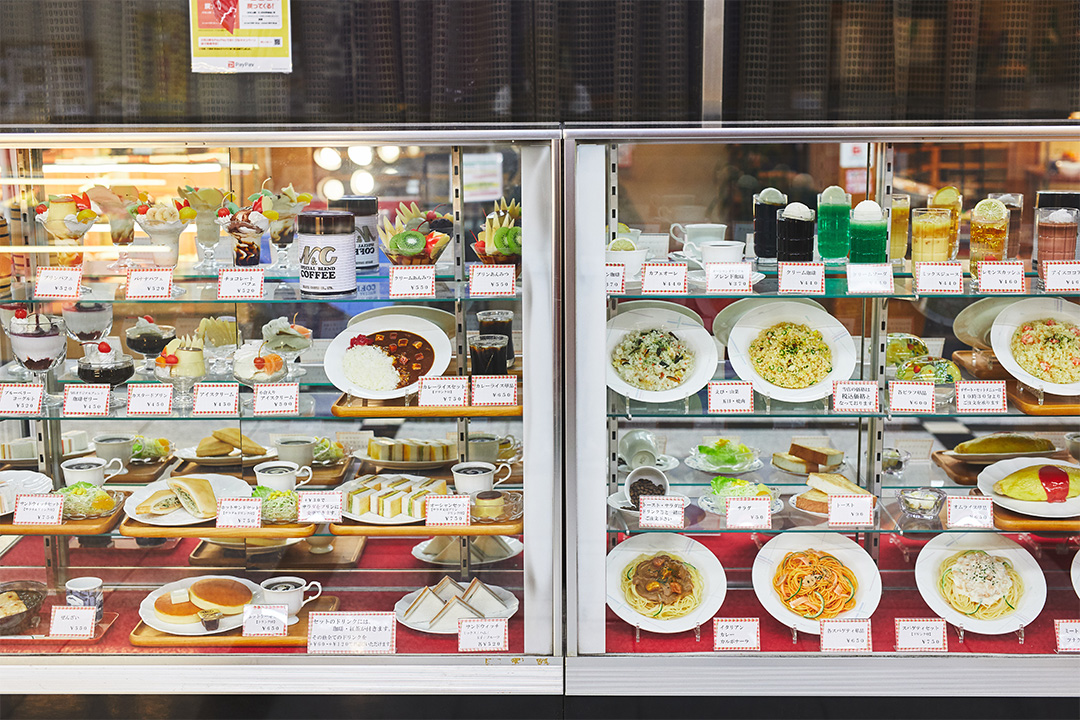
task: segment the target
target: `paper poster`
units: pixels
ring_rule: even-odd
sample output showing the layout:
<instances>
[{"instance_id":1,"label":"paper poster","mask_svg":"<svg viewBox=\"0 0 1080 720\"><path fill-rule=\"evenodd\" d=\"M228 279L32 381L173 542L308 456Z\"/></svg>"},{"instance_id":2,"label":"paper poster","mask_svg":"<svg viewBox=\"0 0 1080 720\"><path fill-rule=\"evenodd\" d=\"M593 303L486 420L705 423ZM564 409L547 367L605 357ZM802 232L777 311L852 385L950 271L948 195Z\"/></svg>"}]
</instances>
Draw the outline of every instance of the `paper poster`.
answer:
<instances>
[{"instance_id":1,"label":"paper poster","mask_svg":"<svg viewBox=\"0 0 1080 720\"><path fill-rule=\"evenodd\" d=\"M463 186L463 198L465 202L477 202L498 201L503 195L503 157L501 153L465 153L462 160Z\"/></svg>"},{"instance_id":2,"label":"paper poster","mask_svg":"<svg viewBox=\"0 0 1080 720\"><path fill-rule=\"evenodd\" d=\"M192 73L292 73L292 51L289 20L290 0L189 0L190 8Z\"/></svg>"}]
</instances>

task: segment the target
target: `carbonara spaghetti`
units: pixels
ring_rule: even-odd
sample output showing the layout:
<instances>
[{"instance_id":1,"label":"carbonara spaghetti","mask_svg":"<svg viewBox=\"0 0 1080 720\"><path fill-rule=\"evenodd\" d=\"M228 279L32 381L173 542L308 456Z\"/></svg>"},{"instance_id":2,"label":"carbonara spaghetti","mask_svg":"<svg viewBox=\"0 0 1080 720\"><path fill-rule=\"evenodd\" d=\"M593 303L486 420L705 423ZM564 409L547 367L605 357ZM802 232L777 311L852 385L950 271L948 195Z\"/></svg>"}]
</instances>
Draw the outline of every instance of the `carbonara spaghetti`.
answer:
<instances>
[{"instance_id":1,"label":"carbonara spaghetti","mask_svg":"<svg viewBox=\"0 0 1080 720\"><path fill-rule=\"evenodd\" d=\"M704 584L701 574L694 566L669 554L660 553L653 555L640 555L624 569L621 581L621 589L628 605L643 616L664 620L673 619L685 616L698 607L703 600Z\"/></svg>"},{"instance_id":2,"label":"carbonara spaghetti","mask_svg":"<svg viewBox=\"0 0 1080 720\"><path fill-rule=\"evenodd\" d=\"M951 556L941 564L939 586L943 598L957 611L976 619L985 620L995 619L1014 611L1023 592L1023 583L1021 577L1006 558L991 555L981 550L965 550Z\"/></svg>"},{"instance_id":3,"label":"carbonara spaghetti","mask_svg":"<svg viewBox=\"0 0 1080 720\"><path fill-rule=\"evenodd\" d=\"M783 604L793 612L807 619L829 619L854 608L858 582L853 572L835 557L827 553L810 549L787 553L780 564L773 579L773 586Z\"/></svg>"}]
</instances>

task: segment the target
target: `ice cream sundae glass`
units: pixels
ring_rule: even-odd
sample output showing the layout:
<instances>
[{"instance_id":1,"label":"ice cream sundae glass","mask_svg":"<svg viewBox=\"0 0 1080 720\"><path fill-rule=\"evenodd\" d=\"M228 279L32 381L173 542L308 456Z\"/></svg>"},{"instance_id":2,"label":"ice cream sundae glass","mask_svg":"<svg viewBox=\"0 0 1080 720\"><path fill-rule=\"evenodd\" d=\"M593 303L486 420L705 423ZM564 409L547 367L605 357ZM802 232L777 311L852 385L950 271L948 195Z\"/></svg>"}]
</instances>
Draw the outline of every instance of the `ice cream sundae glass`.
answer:
<instances>
[{"instance_id":1,"label":"ice cream sundae glass","mask_svg":"<svg viewBox=\"0 0 1080 720\"><path fill-rule=\"evenodd\" d=\"M275 260L267 270L267 274L279 276L291 275L288 259L289 246L293 243L296 229L296 217L312 200L311 193L297 193L291 184L281 190L278 195L273 196L273 210L278 213L278 218L270 220L270 241L276 250ZM270 191L264 190L259 193L265 196ZM253 195L248 200L253 201L257 197Z\"/></svg>"},{"instance_id":2,"label":"ice cream sundae glass","mask_svg":"<svg viewBox=\"0 0 1080 720\"><path fill-rule=\"evenodd\" d=\"M262 327L261 333L266 349L280 355L284 360L288 369L286 380L290 381L305 375L307 371L294 362L312 343L312 330L295 323L289 323L288 318L283 316L272 320Z\"/></svg>"},{"instance_id":3,"label":"ice cream sundae glass","mask_svg":"<svg viewBox=\"0 0 1080 720\"><path fill-rule=\"evenodd\" d=\"M206 374L202 341L189 335L170 341L155 361L155 375L160 381L172 384L174 389L174 407L182 409L192 408L193 403L192 390L195 384L204 378Z\"/></svg>"},{"instance_id":4,"label":"ice cream sundae glass","mask_svg":"<svg viewBox=\"0 0 1080 720\"><path fill-rule=\"evenodd\" d=\"M145 192L141 193L133 186L118 185L109 187L95 185L86 192L90 199L100 207L109 221L111 239L114 246L123 247L131 245L134 240L134 219L128 211L130 205L137 205L142 202L149 202L149 197ZM116 261L108 265L108 269L122 272L132 265L126 253L121 252Z\"/></svg>"},{"instance_id":5,"label":"ice cream sundae glass","mask_svg":"<svg viewBox=\"0 0 1080 720\"><path fill-rule=\"evenodd\" d=\"M55 254L55 265L66 267L78 267L82 265L83 255L80 245L81 240L99 216L92 208L89 196L85 193L81 195L51 195L48 202L37 205L35 209L35 220L43 225L56 249L50 254Z\"/></svg>"},{"instance_id":6,"label":"ice cream sundae glass","mask_svg":"<svg viewBox=\"0 0 1080 720\"><path fill-rule=\"evenodd\" d=\"M175 327L156 324L151 316L146 315L137 319L136 324L125 331L125 335L129 349L142 355L145 361L144 366L137 371L140 376L151 377L155 375L155 360L170 342L176 338Z\"/></svg>"},{"instance_id":7,"label":"ice cream sundae glass","mask_svg":"<svg viewBox=\"0 0 1080 720\"><path fill-rule=\"evenodd\" d=\"M278 213L273 209L273 200L269 197L260 194L249 207L240 208L236 203L226 200L218 212L217 223L224 228L235 239L234 264L239 267L258 266L260 257L262 236L269 230L271 221L279 218Z\"/></svg>"},{"instance_id":8,"label":"ice cream sundae glass","mask_svg":"<svg viewBox=\"0 0 1080 720\"><path fill-rule=\"evenodd\" d=\"M173 205L163 202L150 205L144 203L131 207L130 211L138 224L149 237L151 245L157 248L153 252L155 267L175 269L179 258L180 235L191 221L195 219L196 211L188 205L175 200ZM183 295L183 290L174 285L173 296Z\"/></svg>"},{"instance_id":9,"label":"ice cream sundae glass","mask_svg":"<svg viewBox=\"0 0 1080 720\"><path fill-rule=\"evenodd\" d=\"M189 186L177 187L179 194L189 206L195 210L196 242L200 251L200 261L191 269L199 274L215 274L219 266L215 258L215 248L220 241L221 227L217 222L218 212L226 195L221 189L208 187L204 188Z\"/></svg>"}]
</instances>

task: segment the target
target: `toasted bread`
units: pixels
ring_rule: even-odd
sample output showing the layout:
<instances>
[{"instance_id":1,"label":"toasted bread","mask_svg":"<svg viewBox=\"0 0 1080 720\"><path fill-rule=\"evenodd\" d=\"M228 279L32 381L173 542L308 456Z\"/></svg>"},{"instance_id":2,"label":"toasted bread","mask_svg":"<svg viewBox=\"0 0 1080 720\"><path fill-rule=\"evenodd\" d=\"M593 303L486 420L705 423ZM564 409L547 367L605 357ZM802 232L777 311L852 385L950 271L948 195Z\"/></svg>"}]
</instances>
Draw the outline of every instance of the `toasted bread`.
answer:
<instances>
[{"instance_id":1,"label":"toasted bread","mask_svg":"<svg viewBox=\"0 0 1080 720\"><path fill-rule=\"evenodd\" d=\"M246 456L259 456L267 454L266 448L260 445L241 433L238 428L226 428L213 432L213 437L235 448L240 449L242 454Z\"/></svg>"},{"instance_id":2,"label":"toasted bread","mask_svg":"<svg viewBox=\"0 0 1080 720\"><path fill-rule=\"evenodd\" d=\"M197 448L197 457L218 457L227 455L233 451L233 446L223 442L214 437L208 437L201 440Z\"/></svg>"},{"instance_id":3,"label":"toasted bread","mask_svg":"<svg viewBox=\"0 0 1080 720\"><path fill-rule=\"evenodd\" d=\"M788 453L809 463L813 463L821 467L836 466L843 462L844 458L843 451L828 447L816 447L804 445L796 443L791 443Z\"/></svg>"},{"instance_id":4,"label":"toasted bread","mask_svg":"<svg viewBox=\"0 0 1080 720\"><path fill-rule=\"evenodd\" d=\"M810 489L794 497L794 503L797 508L811 512L826 514L828 513L828 495L820 490L814 489Z\"/></svg>"}]
</instances>

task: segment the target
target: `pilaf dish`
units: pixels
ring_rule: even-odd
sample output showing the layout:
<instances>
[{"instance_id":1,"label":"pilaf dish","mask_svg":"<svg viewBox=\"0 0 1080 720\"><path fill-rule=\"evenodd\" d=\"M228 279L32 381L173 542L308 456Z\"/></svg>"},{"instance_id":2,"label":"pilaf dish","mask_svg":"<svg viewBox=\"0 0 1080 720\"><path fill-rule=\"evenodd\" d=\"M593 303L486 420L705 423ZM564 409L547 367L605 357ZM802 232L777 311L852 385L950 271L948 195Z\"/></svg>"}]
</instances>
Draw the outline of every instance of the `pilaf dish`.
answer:
<instances>
[{"instance_id":1,"label":"pilaf dish","mask_svg":"<svg viewBox=\"0 0 1080 720\"><path fill-rule=\"evenodd\" d=\"M1035 377L1052 383L1067 384L1080 381L1080 328L1069 322L1048 318L1023 323L1013 334L1010 347L1014 358L1021 368Z\"/></svg>"},{"instance_id":2,"label":"pilaf dish","mask_svg":"<svg viewBox=\"0 0 1080 720\"><path fill-rule=\"evenodd\" d=\"M750 346L750 359L754 368L762 378L771 384L790 389L803 389L822 381L832 371L832 353L819 331L811 329L807 325L789 322L782 322L761 331Z\"/></svg>"},{"instance_id":3,"label":"pilaf dish","mask_svg":"<svg viewBox=\"0 0 1080 720\"><path fill-rule=\"evenodd\" d=\"M673 333L659 329L628 332L613 350L611 358L612 365L619 377L634 387L649 391L662 391L674 388L682 384L694 369L694 355L691 349Z\"/></svg>"}]
</instances>

